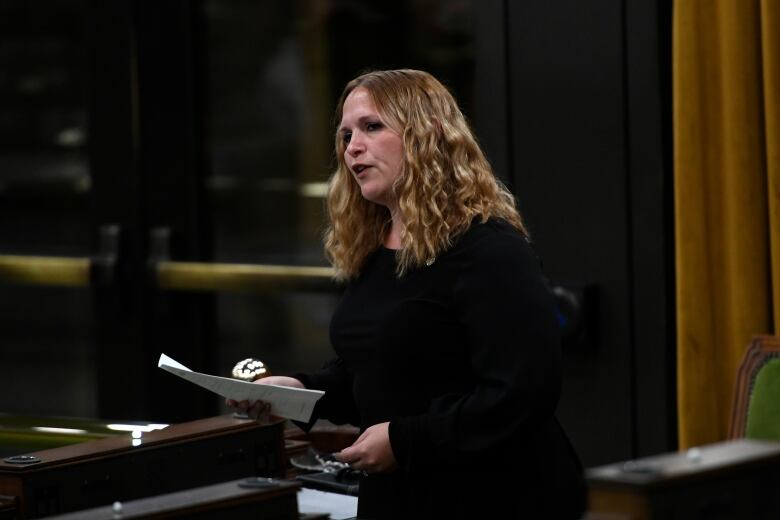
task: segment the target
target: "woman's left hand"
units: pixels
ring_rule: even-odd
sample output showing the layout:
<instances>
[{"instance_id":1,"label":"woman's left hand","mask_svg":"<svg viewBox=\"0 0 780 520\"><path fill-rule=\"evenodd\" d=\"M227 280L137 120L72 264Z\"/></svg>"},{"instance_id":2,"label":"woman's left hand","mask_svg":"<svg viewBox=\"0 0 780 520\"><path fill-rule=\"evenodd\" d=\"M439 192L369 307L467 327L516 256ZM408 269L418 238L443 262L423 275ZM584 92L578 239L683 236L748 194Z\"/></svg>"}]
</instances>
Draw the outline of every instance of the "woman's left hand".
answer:
<instances>
[{"instance_id":1,"label":"woman's left hand","mask_svg":"<svg viewBox=\"0 0 780 520\"><path fill-rule=\"evenodd\" d=\"M389 422L384 422L372 426L366 429L350 447L344 449L336 455L336 459L342 462L350 464L352 468L365 471L371 473L391 471L397 467L397 463L391 447L389 436Z\"/></svg>"}]
</instances>

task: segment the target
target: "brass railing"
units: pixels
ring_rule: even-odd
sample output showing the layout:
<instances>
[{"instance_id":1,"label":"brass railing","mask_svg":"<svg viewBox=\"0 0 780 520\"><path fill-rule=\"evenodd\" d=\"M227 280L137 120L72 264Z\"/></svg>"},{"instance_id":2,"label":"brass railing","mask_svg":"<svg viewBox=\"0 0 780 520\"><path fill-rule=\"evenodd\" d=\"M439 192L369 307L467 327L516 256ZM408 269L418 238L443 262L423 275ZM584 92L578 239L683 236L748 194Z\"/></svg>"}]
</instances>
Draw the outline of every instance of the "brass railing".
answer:
<instances>
[{"instance_id":1,"label":"brass railing","mask_svg":"<svg viewBox=\"0 0 780 520\"><path fill-rule=\"evenodd\" d=\"M76 257L53 257L10 255L0 255L0 281L34 285L81 287L89 286L91 282L91 259Z\"/></svg>"},{"instance_id":2,"label":"brass railing","mask_svg":"<svg viewBox=\"0 0 780 520\"><path fill-rule=\"evenodd\" d=\"M330 292L339 289L333 278L334 270L328 267L191 262L170 261L157 261L151 266L154 283L159 289L181 291L250 292L275 292L288 290ZM0 255L0 282L8 282L16 284L75 287L88 287L102 278L96 277L96 260L91 258Z\"/></svg>"},{"instance_id":3,"label":"brass railing","mask_svg":"<svg viewBox=\"0 0 780 520\"><path fill-rule=\"evenodd\" d=\"M191 291L250 292L293 290L332 292L339 287L333 280L333 268L322 267L279 265L208 263L169 261L156 262L156 277L157 285L160 289Z\"/></svg>"}]
</instances>

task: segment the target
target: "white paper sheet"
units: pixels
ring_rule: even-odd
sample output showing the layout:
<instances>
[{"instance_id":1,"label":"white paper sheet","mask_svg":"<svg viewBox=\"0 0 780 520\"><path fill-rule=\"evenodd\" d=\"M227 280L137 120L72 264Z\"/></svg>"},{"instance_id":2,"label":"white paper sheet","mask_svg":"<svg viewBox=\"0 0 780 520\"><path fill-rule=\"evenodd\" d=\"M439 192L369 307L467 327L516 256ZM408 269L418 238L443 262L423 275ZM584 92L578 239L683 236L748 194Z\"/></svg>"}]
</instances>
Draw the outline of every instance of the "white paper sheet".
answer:
<instances>
[{"instance_id":1,"label":"white paper sheet","mask_svg":"<svg viewBox=\"0 0 780 520\"><path fill-rule=\"evenodd\" d=\"M271 404L271 414L281 417L304 422L309 422L315 404L325 393L321 391L252 383L235 379L194 372L165 354L160 355L158 367L224 397L238 401L248 400L252 401L261 400Z\"/></svg>"},{"instance_id":2,"label":"white paper sheet","mask_svg":"<svg viewBox=\"0 0 780 520\"><path fill-rule=\"evenodd\" d=\"M321 491L303 487L298 494L298 504L299 512L313 514L320 513L328 513L331 520L342 520L356 517L357 513L357 497Z\"/></svg>"}]
</instances>

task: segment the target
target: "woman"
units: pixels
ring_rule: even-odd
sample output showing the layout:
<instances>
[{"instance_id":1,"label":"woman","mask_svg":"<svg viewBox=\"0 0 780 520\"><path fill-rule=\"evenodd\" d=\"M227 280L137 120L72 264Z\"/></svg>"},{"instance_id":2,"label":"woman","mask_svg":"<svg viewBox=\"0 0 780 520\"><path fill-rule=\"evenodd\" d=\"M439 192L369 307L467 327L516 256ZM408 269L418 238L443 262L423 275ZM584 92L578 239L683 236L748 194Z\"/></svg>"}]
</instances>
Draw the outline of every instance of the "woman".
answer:
<instances>
[{"instance_id":1,"label":"woman","mask_svg":"<svg viewBox=\"0 0 780 520\"><path fill-rule=\"evenodd\" d=\"M585 507L581 465L554 416L561 385L558 329L550 297L511 194L497 180L451 94L432 75L416 70L370 71L346 85L337 107L336 170L331 178L328 196L329 224L325 247L338 276L349 284L331 322L331 341L338 357L317 373L264 378L257 382L326 390L315 410L316 417L359 425L362 433L355 443L338 454L338 458L367 473L360 486L359 518L476 518L491 510L509 518L579 518ZM263 403L232 403L257 415Z\"/></svg>"}]
</instances>

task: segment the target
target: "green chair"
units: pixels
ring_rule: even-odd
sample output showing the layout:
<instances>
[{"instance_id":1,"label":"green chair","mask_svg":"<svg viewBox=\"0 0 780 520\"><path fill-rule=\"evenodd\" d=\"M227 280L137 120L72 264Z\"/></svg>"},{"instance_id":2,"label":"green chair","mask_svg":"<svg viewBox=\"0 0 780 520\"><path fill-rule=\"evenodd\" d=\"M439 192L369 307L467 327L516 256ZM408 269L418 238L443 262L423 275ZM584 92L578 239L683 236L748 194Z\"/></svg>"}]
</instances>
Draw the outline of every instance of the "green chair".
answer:
<instances>
[{"instance_id":1,"label":"green chair","mask_svg":"<svg viewBox=\"0 0 780 520\"><path fill-rule=\"evenodd\" d=\"M745 438L780 441L780 338L771 336L755 336L746 351L737 374L736 386L732 408L730 439Z\"/></svg>"}]
</instances>

